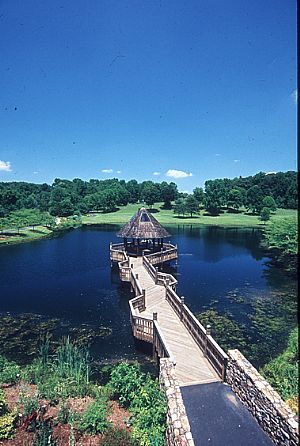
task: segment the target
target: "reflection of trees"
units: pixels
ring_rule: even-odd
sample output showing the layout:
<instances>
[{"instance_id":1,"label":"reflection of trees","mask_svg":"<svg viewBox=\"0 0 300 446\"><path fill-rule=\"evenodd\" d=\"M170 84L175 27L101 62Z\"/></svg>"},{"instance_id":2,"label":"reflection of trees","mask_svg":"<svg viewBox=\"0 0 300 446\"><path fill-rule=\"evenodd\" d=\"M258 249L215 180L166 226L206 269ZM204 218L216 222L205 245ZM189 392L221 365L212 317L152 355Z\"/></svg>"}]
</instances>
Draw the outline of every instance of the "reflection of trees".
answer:
<instances>
[{"instance_id":1,"label":"reflection of trees","mask_svg":"<svg viewBox=\"0 0 300 446\"><path fill-rule=\"evenodd\" d=\"M236 247L246 251L256 260L261 260L264 256L263 250L260 245L260 243L262 236L261 230L257 229L233 228L222 228L214 226L206 227L184 226L179 226L176 229L174 227L170 232L177 238L178 242L182 236L186 237L195 241L193 246L197 249L192 251L194 255L201 255L204 261L210 262L214 262L218 261L222 258L230 256L239 255L241 250L235 251L229 247ZM197 239L200 243L196 243ZM199 246L201 250L199 253Z\"/></svg>"}]
</instances>

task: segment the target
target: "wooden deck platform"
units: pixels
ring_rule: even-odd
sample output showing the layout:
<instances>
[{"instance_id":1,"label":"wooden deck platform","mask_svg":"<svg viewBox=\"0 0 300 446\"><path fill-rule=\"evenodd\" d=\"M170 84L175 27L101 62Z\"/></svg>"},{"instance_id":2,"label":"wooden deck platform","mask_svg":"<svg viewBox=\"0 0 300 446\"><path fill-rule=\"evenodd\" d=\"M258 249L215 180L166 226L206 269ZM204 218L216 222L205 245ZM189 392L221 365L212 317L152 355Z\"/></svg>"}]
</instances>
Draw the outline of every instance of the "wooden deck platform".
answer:
<instances>
[{"instance_id":1,"label":"wooden deck platform","mask_svg":"<svg viewBox=\"0 0 300 446\"><path fill-rule=\"evenodd\" d=\"M138 279L142 288L145 289L145 297L146 309L138 313L141 317L153 318L153 313L157 313L157 320L166 341L171 350L176 360L176 376L179 382L180 386L184 386L221 381L219 376L205 357L203 353L189 332L166 299L166 290L164 286L156 284L145 268L141 257L137 258L130 257L130 263L133 267L134 274L138 274Z\"/></svg>"}]
</instances>

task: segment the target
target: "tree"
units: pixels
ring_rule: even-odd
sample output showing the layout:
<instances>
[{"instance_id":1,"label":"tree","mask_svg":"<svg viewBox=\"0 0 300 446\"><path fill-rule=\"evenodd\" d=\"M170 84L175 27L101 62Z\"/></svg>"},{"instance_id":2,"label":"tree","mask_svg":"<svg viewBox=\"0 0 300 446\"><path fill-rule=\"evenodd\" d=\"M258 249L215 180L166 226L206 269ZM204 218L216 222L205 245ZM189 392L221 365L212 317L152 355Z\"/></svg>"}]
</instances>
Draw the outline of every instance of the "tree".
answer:
<instances>
[{"instance_id":1,"label":"tree","mask_svg":"<svg viewBox=\"0 0 300 446\"><path fill-rule=\"evenodd\" d=\"M260 213L260 212L263 207L262 200L263 202L263 194L260 188L256 185L249 188L247 192L246 205L249 211L250 208L254 213Z\"/></svg>"},{"instance_id":2,"label":"tree","mask_svg":"<svg viewBox=\"0 0 300 446\"><path fill-rule=\"evenodd\" d=\"M244 204L245 200L245 193L243 189L239 188L233 188L235 189L231 189L228 194L227 205L229 207L238 210Z\"/></svg>"},{"instance_id":3,"label":"tree","mask_svg":"<svg viewBox=\"0 0 300 446\"><path fill-rule=\"evenodd\" d=\"M129 202L132 203L136 203L139 201L140 193L140 186L136 180L131 180L126 183L126 188L130 195Z\"/></svg>"},{"instance_id":4,"label":"tree","mask_svg":"<svg viewBox=\"0 0 300 446\"><path fill-rule=\"evenodd\" d=\"M205 182L205 191L206 195L205 202L205 209L212 214L216 215L220 213L221 207L225 205L226 201L226 191L222 180L210 180Z\"/></svg>"},{"instance_id":5,"label":"tree","mask_svg":"<svg viewBox=\"0 0 300 446\"><path fill-rule=\"evenodd\" d=\"M152 207L154 203L158 201L159 199L159 193L157 187L156 187L153 182L152 184L148 184L144 186L143 191L143 199L148 206Z\"/></svg>"},{"instance_id":6,"label":"tree","mask_svg":"<svg viewBox=\"0 0 300 446\"><path fill-rule=\"evenodd\" d=\"M110 189L109 190L105 190L102 192L98 193L100 203L99 204L103 211L106 212L111 212L116 208L117 200L117 194L114 190Z\"/></svg>"},{"instance_id":7,"label":"tree","mask_svg":"<svg viewBox=\"0 0 300 446\"><path fill-rule=\"evenodd\" d=\"M178 193L177 186L174 182L168 183L164 181L160 184L160 191L161 199L164 203L163 207L166 209L171 209L172 205L171 206L171 201L174 201L177 197Z\"/></svg>"},{"instance_id":8,"label":"tree","mask_svg":"<svg viewBox=\"0 0 300 446\"><path fill-rule=\"evenodd\" d=\"M199 203L193 195L189 195L186 199L185 202L185 206L186 212L190 213L191 218L193 214L198 213L199 213Z\"/></svg>"},{"instance_id":9,"label":"tree","mask_svg":"<svg viewBox=\"0 0 300 446\"><path fill-rule=\"evenodd\" d=\"M205 194L202 188L198 187L197 187L193 190L193 194L196 200L198 201L199 205L203 204L205 200Z\"/></svg>"},{"instance_id":10,"label":"tree","mask_svg":"<svg viewBox=\"0 0 300 446\"><path fill-rule=\"evenodd\" d=\"M177 216L182 215L184 216L186 212L185 200L182 198L180 198L175 201L174 212Z\"/></svg>"},{"instance_id":11,"label":"tree","mask_svg":"<svg viewBox=\"0 0 300 446\"><path fill-rule=\"evenodd\" d=\"M271 213L270 208L266 207L263 207L263 208L260 213L260 220L264 222L268 221L270 219L270 215Z\"/></svg>"},{"instance_id":12,"label":"tree","mask_svg":"<svg viewBox=\"0 0 300 446\"><path fill-rule=\"evenodd\" d=\"M275 201L272 196L265 196L262 202L263 208L267 208L271 210L269 211L273 211L275 212L277 208Z\"/></svg>"}]
</instances>

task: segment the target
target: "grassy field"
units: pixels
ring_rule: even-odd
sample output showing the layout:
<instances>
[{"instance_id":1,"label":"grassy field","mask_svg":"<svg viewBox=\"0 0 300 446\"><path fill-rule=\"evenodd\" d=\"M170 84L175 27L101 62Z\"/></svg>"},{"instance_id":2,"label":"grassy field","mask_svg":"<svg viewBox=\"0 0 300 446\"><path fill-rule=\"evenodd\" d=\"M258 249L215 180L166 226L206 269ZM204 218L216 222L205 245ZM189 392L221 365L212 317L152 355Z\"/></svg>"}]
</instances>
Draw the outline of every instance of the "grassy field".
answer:
<instances>
[{"instance_id":1,"label":"grassy field","mask_svg":"<svg viewBox=\"0 0 300 446\"><path fill-rule=\"evenodd\" d=\"M231 213L225 212L217 216L209 216L205 210L201 210L199 215L191 217L179 217L174 214L172 210L166 210L161 208L162 203L157 203L152 210L154 217L163 225L206 225L215 226L238 227L255 227L262 228L266 225L262 222L261 222L258 216L242 212L240 213ZM82 223L87 225L96 224L123 224L129 221L129 220L142 205L136 204L129 204L112 213L94 213L90 215L86 215L82 217ZM297 218L297 211L288 209L278 209L275 214L272 214L271 219L272 220L291 217L292 218Z\"/></svg>"},{"instance_id":2,"label":"grassy field","mask_svg":"<svg viewBox=\"0 0 300 446\"><path fill-rule=\"evenodd\" d=\"M19 243L35 240L50 236L54 232L48 229L43 226L36 226L34 231L29 228L24 228L19 230L19 235L16 230L8 230L0 234L0 245L14 244Z\"/></svg>"},{"instance_id":3,"label":"grassy field","mask_svg":"<svg viewBox=\"0 0 300 446\"><path fill-rule=\"evenodd\" d=\"M152 210L154 217L163 225L203 225L227 227L235 227L262 228L266 225L260 221L259 216L248 214L243 212L237 213L231 213L225 212L217 216L209 216L205 210L201 210L200 214L192 217L179 217L174 214L172 210L161 209L162 203L157 203ZM136 212L142 206L138 204L129 204L114 212L108 213L96 213L82 216L82 225L105 224L126 224ZM43 226L37 226L34 231L30 228L26 228L20 229L19 234L14 230L8 230L0 234L0 246L10 244L20 243L39 239L52 235L53 231ZM283 218L297 218L297 211L288 209L278 209L274 215L272 213L271 220L277 220Z\"/></svg>"}]
</instances>

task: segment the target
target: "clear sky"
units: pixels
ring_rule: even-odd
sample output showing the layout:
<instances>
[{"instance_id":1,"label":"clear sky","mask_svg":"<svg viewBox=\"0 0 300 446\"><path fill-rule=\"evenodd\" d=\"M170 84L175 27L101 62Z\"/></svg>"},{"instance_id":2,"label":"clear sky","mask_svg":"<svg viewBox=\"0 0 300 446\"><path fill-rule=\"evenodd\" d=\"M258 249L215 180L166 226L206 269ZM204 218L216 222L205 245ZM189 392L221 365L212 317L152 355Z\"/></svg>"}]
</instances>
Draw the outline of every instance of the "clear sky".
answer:
<instances>
[{"instance_id":1,"label":"clear sky","mask_svg":"<svg viewBox=\"0 0 300 446\"><path fill-rule=\"evenodd\" d=\"M251 175L260 171L273 172L296 169L296 121L297 99L296 68L296 0L42 0L0 0L0 181L16 181L51 182L57 177L70 179L111 178L163 181L176 181L180 191L190 191L197 186L202 186L206 179Z\"/></svg>"}]
</instances>

